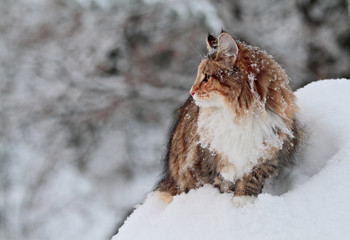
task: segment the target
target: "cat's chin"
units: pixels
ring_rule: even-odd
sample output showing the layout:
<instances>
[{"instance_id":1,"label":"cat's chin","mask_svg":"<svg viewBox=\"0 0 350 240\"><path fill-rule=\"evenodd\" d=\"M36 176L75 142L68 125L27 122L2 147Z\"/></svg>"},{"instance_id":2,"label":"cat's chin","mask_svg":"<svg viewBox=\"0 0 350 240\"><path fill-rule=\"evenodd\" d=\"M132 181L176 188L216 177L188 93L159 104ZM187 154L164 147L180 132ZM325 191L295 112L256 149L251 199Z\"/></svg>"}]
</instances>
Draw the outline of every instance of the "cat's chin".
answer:
<instances>
[{"instance_id":1,"label":"cat's chin","mask_svg":"<svg viewBox=\"0 0 350 240\"><path fill-rule=\"evenodd\" d=\"M219 96L213 95L215 96L205 97L207 98L202 98L195 96L193 96L193 98L195 102L196 105L202 108L210 108L214 107L216 108L220 108L224 106L223 102L220 98Z\"/></svg>"},{"instance_id":2,"label":"cat's chin","mask_svg":"<svg viewBox=\"0 0 350 240\"><path fill-rule=\"evenodd\" d=\"M214 108L212 107L219 108L220 106L220 105L213 103L207 100L198 100L194 102L196 103L195 104L201 108Z\"/></svg>"}]
</instances>

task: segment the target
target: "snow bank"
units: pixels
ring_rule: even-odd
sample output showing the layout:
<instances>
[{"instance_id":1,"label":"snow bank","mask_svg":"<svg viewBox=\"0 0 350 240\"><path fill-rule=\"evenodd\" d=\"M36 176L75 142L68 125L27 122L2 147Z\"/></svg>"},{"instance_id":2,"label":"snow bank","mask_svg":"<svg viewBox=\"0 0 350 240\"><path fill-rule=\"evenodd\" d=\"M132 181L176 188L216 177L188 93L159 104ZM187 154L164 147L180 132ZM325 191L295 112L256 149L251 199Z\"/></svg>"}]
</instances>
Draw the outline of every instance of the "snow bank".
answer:
<instances>
[{"instance_id":1,"label":"snow bank","mask_svg":"<svg viewBox=\"0 0 350 240\"><path fill-rule=\"evenodd\" d=\"M343 79L338 80L326 80L312 83L296 92L298 98L300 110L300 120L306 127L309 136L300 157L301 162L294 172L287 176L283 184L277 182L264 193L260 195L256 201L241 208L235 208L231 202L232 195L228 194L221 194L211 186L206 186L175 197L171 204L166 204L157 199L153 194L149 194L144 203L138 207L121 228L118 234L111 240L153 239L270 239L350 239L350 205L350 127L349 123L350 115L350 81Z\"/></svg>"}]
</instances>

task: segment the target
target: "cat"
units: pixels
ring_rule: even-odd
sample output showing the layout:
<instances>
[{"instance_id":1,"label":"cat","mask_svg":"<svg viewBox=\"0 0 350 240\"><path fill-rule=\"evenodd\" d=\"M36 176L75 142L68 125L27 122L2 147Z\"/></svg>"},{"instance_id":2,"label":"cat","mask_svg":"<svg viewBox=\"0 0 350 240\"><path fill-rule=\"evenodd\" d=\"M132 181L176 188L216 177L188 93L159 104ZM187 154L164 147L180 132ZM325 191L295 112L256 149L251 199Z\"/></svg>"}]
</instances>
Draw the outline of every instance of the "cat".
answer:
<instances>
[{"instance_id":1,"label":"cat","mask_svg":"<svg viewBox=\"0 0 350 240\"><path fill-rule=\"evenodd\" d=\"M208 53L199 65L196 79L190 91L190 96L184 104L178 109L173 127L170 136L164 161L165 165L163 176L155 190L161 199L167 202L171 202L173 196L209 184L215 186L222 193L234 193L233 200L235 205L240 206L253 201L260 194L267 179L276 175L283 169L293 165L293 155L299 147L303 132L296 118L297 105L295 97L288 84L289 79L286 73L274 59L264 51L235 40L229 33L222 31L217 38L209 34L206 40Z\"/></svg>"}]
</instances>

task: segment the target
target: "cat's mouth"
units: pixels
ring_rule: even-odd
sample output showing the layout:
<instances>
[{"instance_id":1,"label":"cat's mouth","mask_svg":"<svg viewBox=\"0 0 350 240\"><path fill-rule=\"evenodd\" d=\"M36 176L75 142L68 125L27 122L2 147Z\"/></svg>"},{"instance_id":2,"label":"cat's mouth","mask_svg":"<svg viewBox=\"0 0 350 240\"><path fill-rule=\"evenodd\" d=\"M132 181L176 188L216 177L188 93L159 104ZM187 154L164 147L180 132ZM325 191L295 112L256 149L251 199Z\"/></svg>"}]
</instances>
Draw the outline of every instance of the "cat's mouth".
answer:
<instances>
[{"instance_id":1,"label":"cat's mouth","mask_svg":"<svg viewBox=\"0 0 350 240\"><path fill-rule=\"evenodd\" d=\"M199 100L203 100L204 101L209 100L210 97L209 94L202 94L196 93L193 97L195 101Z\"/></svg>"},{"instance_id":2,"label":"cat's mouth","mask_svg":"<svg viewBox=\"0 0 350 240\"><path fill-rule=\"evenodd\" d=\"M207 106L210 101L211 103L209 94L201 94L195 93L197 94L193 95L193 98L196 104L197 105L201 107L203 107Z\"/></svg>"},{"instance_id":3,"label":"cat's mouth","mask_svg":"<svg viewBox=\"0 0 350 240\"><path fill-rule=\"evenodd\" d=\"M206 93L200 94L201 93L197 93L193 95L193 98L196 104L197 105L201 107L220 107L222 106L222 102L220 98L220 97L215 94L210 94Z\"/></svg>"}]
</instances>

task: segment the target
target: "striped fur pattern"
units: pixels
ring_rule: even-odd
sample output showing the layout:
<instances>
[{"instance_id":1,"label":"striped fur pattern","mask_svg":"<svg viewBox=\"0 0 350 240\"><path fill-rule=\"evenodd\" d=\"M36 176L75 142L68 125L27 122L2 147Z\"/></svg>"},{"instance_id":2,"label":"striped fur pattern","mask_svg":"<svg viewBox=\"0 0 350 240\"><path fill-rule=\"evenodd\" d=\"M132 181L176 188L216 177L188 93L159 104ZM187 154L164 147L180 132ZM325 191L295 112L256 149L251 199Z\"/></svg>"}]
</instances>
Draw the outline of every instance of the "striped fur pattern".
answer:
<instances>
[{"instance_id":1,"label":"striped fur pattern","mask_svg":"<svg viewBox=\"0 0 350 240\"><path fill-rule=\"evenodd\" d=\"M299 146L303 133L296 119L295 114L297 109L294 96L288 84L288 77L283 69L270 55L256 47L250 46L235 40L226 32L222 32L217 39L210 34L207 39L208 55L199 65L196 79L190 91L191 95L184 104L179 108L171 131L164 162L165 164L163 177L155 190L173 196L207 184L212 184L223 193L233 192L235 196L257 196L261 191L267 179L278 174L281 169L293 165L293 157Z\"/></svg>"}]
</instances>

